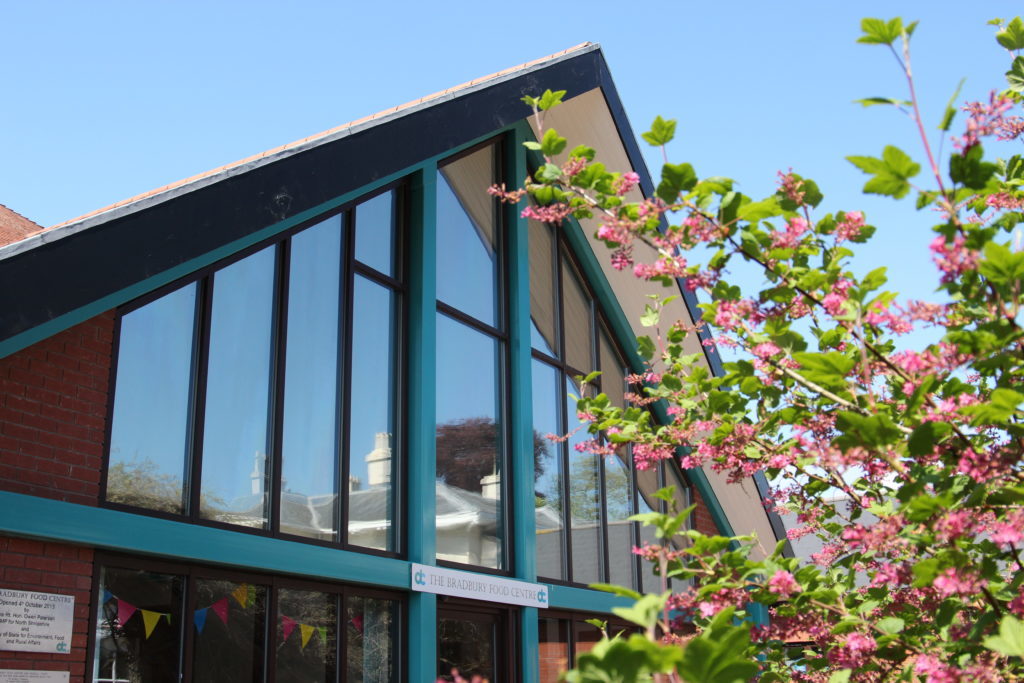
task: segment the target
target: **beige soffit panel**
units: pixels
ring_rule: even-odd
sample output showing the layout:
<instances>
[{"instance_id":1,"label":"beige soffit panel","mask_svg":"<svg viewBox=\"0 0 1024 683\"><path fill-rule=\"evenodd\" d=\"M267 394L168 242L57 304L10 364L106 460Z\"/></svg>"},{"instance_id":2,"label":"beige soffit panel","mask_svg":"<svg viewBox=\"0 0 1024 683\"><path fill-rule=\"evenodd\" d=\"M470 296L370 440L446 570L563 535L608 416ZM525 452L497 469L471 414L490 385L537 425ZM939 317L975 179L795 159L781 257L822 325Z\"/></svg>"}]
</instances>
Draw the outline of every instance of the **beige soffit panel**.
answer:
<instances>
[{"instance_id":1,"label":"beige soffit panel","mask_svg":"<svg viewBox=\"0 0 1024 683\"><path fill-rule=\"evenodd\" d=\"M633 169L601 90L597 88L575 97L546 113L545 128L552 127L569 140L569 149L579 144L585 144L597 150L596 160L604 163L608 170L625 172ZM753 481L749 478L738 484L729 484L726 477L705 466L704 471L736 534L755 533L769 552L775 545L775 537ZM650 294L658 293L664 296L676 292L636 278L630 269L618 272L610 265L609 250L594 236L599 224L597 220L582 221L582 227L598 260L635 335L652 334L651 330L641 327L639 321ZM693 323L681 296L666 307L663 317L666 321L682 320ZM689 335L685 347L686 353L698 353L705 364L703 352L695 335ZM634 248L636 260L652 260L653 249L638 243ZM638 189L627 198L635 202L643 198ZM535 118L529 117L535 136L538 132Z\"/></svg>"}]
</instances>

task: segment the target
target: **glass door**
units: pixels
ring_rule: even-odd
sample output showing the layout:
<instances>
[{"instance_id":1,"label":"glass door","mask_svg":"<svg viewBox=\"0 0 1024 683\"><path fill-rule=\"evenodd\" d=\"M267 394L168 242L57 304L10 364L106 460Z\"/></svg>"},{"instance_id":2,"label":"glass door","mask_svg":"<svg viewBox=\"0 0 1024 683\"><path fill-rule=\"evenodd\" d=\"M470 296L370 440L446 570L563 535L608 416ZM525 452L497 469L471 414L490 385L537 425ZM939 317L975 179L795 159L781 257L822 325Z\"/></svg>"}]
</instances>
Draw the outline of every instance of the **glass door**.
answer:
<instances>
[{"instance_id":1,"label":"glass door","mask_svg":"<svg viewBox=\"0 0 1024 683\"><path fill-rule=\"evenodd\" d=\"M465 604L449 603L438 607L438 652L437 680L455 683L504 683L516 680L514 672L515 651L510 624L510 610Z\"/></svg>"}]
</instances>

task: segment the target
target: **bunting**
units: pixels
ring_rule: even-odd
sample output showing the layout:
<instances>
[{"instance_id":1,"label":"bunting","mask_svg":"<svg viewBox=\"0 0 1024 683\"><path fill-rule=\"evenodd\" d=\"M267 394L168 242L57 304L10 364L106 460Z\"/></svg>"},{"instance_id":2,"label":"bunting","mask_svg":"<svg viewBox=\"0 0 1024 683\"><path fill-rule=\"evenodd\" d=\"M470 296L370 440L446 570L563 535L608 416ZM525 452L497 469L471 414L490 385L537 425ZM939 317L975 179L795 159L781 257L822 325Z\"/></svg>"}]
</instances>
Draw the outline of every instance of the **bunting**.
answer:
<instances>
[{"instance_id":1,"label":"bunting","mask_svg":"<svg viewBox=\"0 0 1024 683\"><path fill-rule=\"evenodd\" d=\"M141 610L144 623L145 636L148 640L163 613L142 609Z\"/></svg>"},{"instance_id":2,"label":"bunting","mask_svg":"<svg viewBox=\"0 0 1024 683\"><path fill-rule=\"evenodd\" d=\"M220 618L222 622L226 625L228 624L228 599L225 597L211 605L209 609L213 610L216 615Z\"/></svg>"},{"instance_id":3,"label":"bunting","mask_svg":"<svg viewBox=\"0 0 1024 683\"><path fill-rule=\"evenodd\" d=\"M141 614L146 640L151 636L162 617L169 626L172 622L171 614L145 609L119 598L104 587L102 591L102 605L112 600L117 600L117 621L120 627L124 628L128 621L137 613ZM286 615L281 615L281 636L283 644L298 627L300 634L300 646L304 650L315 633L323 645L328 643L328 627L304 624ZM198 632L203 634L209 613L213 611L224 625L229 625L229 597L223 597L207 607L199 608L194 611L193 622ZM242 584L229 594L244 609L255 603L256 591L248 584ZM351 620L357 630L362 631L362 616L358 615Z\"/></svg>"},{"instance_id":4,"label":"bunting","mask_svg":"<svg viewBox=\"0 0 1024 683\"><path fill-rule=\"evenodd\" d=\"M249 584L242 584L232 592L232 595L241 607L245 608L249 606Z\"/></svg>"},{"instance_id":5,"label":"bunting","mask_svg":"<svg viewBox=\"0 0 1024 683\"><path fill-rule=\"evenodd\" d=\"M304 649L308 643L311 636L316 629L312 625L300 624L299 626L301 634L301 648Z\"/></svg>"}]
</instances>

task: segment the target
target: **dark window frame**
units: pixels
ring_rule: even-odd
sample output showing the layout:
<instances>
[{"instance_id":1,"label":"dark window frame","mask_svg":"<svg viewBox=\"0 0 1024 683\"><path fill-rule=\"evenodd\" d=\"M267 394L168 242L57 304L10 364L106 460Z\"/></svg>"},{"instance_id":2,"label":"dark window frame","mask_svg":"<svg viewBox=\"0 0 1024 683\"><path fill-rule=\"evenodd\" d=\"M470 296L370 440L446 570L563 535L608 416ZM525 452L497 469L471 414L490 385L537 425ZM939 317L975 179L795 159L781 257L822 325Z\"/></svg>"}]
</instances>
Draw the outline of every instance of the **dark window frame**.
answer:
<instances>
[{"instance_id":1,"label":"dark window frame","mask_svg":"<svg viewBox=\"0 0 1024 683\"><path fill-rule=\"evenodd\" d=\"M401 178L309 219L128 302L116 310L111 361L99 501L101 507L204 526L387 557L404 557L407 547L407 499L407 407L408 346L404 335L408 327L408 260L405 247L411 224L410 184L408 178ZM217 272L266 248L274 248L275 270L270 369L269 472L267 528L260 529L202 518L199 511L201 488L202 448L214 277ZM287 339L288 273L291 237L338 215L343 230L339 282L342 293L339 303L339 376L335 442L336 452L345 454L336 465L338 539L322 540L280 531L281 456ZM175 514L106 500L122 317L193 283L197 286L187 431L188 452L184 459L184 514ZM348 477L351 454L348 447L350 420L353 313L353 291L356 274L391 291L397 303L392 321L395 344L395 377L393 415L395 430L392 452L398 458L392 482L392 526L393 550L382 550L348 543ZM389 192L394 192L394 277L382 273L354 258L357 205Z\"/></svg>"}]
</instances>

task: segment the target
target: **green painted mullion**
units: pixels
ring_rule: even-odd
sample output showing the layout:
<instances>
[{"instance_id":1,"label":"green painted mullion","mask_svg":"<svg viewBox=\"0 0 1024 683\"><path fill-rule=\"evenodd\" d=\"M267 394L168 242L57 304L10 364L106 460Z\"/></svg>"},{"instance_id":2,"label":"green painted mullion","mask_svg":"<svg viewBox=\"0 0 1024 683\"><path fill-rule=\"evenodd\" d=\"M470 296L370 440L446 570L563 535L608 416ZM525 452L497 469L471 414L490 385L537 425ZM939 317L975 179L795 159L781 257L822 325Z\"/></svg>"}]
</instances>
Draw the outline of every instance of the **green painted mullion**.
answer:
<instances>
[{"instance_id":1,"label":"green painted mullion","mask_svg":"<svg viewBox=\"0 0 1024 683\"><path fill-rule=\"evenodd\" d=\"M512 503L514 566L515 577L532 582L536 580L536 510L534 488L533 432L528 229L528 220L521 217L518 205L506 204L505 210L509 250L509 319L511 370L511 455L510 462L513 497ZM538 608L522 608L520 623L520 668L523 683L536 683L539 679ZM505 142L505 180L509 186L520 186L528 174L522 142L527 139L528 127L524 122L507 135Z\"/></svg>"},{"instance_id":2,"label":"green painted mullion","mask_svg":"<svg viewBox=\"0 0 1024 683\"><path fill-rule=\"evenodd\" d=\"M80 544L113 551L163 557L169 559L237 567L273 573L281 573L319 579L361 583L396 589L407 589L409 585L409 563L405 560L268 537L262 535L206 526L103 508L82 505L10 492L0 492L0 533L58 542Z\"/></svg>"},{"instance_id":3,"label":"green painted mullion","mask_svg":"<svg viewBox=\"0 0 1024 683\"><path fill-rule=\"evenodd\" d=\"M408 556L410 561L434 566L436 559L436 455L435 447L436 397L436 165L426 165L413 175L410 189L411 219L409 242L408 332L406 338L408 353L408 428L407 502ZM408 680L429 683L435 680L437 629L437 598L432 593L412 592L409 597L408 652Z\"/></svg>"}]
</instances>

